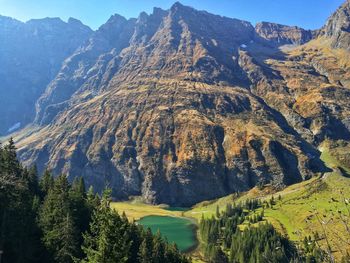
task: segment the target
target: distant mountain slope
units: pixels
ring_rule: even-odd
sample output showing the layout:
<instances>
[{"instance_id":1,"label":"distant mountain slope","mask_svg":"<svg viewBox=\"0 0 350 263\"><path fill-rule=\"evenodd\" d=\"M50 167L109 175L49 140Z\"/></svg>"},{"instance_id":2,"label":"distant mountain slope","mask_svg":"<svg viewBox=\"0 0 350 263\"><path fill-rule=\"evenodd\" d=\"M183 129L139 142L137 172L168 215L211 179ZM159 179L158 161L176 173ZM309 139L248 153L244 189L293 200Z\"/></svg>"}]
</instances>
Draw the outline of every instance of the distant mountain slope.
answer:
<instances>
[{"instance_id":1,"label":"distant mountain slope","mask_svg":"<svg viewBox=\"0 0 350 263\"><path fill-rule=\"evenodd\" d=\"M305 30L301 28L282 25L273 23L265 22L261 22L256 25L255 29L257 33L260 37L269 41L274 42L278 45L294 44L298 45L307 43L309 41L313 38L313 32L309 30Z\"/></svg>"},{"instance_id":2,"label":"distant mountain slope","mask_svg":"<svg viewBox=\"0 0 350 263\"><path fill-rule=\"evenodd\" d=\"M346 0L344 4L333 14L322 29L322 34L328 37L332 40L332 47L337 48L342 48L346 49L350 52L350 1Z\"/></svg>"},{"instance_id":3,"label":"distant mountain slope","mask_svg":"<svg viewBox=\"0 0 350 263\"><path fill-rule=\"evenodd\" d=\"M45 89L47 85L57 74L64 60L76 50L90 35L92 31L77 20L71 19L66 23L57 18L51 18L32 20L25 23L6 17L0 16L0 110L0 136L24 126L33 121L35 114L35 103Z\"/></svg>"},{"instance_id":4,"label":"distant mountain slope","mask_svg":"<svg viewBox=\"0 0 350 263\"><path fill-rule=\"evenodd\" d=\"M255 28L248 22L217 16L176 3L167 11L156 8L151 16L143 13L136 19L127 20L116 15L91 36L90 40L66 60L57 75L37 102L36 130L26 134L19 134L20 157L27 164L37 163L41 169L47 164L57 174L63 172L71 177L82 176L100 192L107 184L113 188L115 198L125 198L131 195L142 195L147 202L187 206L202 200L214 198L236 191L247 190L261 181L270 182L279 187L299 182L326 170L319 158L318 145L327 138L334 140L350 140L350 126L349 53L344 49L333 49L332 38L322 30L317 33L298 28L266 23L260 24Z\"/></svg>"}]
</instances>

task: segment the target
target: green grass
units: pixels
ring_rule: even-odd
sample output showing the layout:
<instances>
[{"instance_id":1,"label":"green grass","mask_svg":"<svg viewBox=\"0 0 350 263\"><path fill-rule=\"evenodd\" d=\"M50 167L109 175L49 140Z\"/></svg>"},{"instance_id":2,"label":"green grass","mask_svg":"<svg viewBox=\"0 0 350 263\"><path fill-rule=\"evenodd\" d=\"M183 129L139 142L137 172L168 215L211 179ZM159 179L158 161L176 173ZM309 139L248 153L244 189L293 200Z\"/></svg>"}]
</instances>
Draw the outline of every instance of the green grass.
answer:
<instances>
[{"instance_id":1,"label":"green grass","mask_svg":"<svg viewBox=\"0 0 350 263\"><path fill-rule=\"evenodd\" d=\"M345 244L342 240L350 239L350 235L346 230L344 225L340 217L345 214L350 215L348 208L344 201L344 198L350 198L350 178L344 177L342 173L341 169L350 174L350 169L336 159L334 155L337 149L333 149L329 152L327 145L320 148L322 152L321 158L329 168L333 168L333 171L306 181L290 186L279 192L273 192L272 187L268 186L264 190L253 189L249 192L238 195L234 194L214 200L202 202L196 205L189 210L183 209L170 209L164 206L154 206L142 204L141 202L128 202L114 203L111 205L119 211L124 211L129 218L139 219L146 216L153 215L166 216L185 217L195 219L198 223L202 215L207 218L216 214L216 207L219 206L220 211L223 211L228 203L243 202L248 199L259 198L262 200L270 200L273 195L277 203L271 208L265 208L265 220L271 223L283 234L287 236L292 240L298 242L302 240L305 236L312 235L317 231L322 237L325 233L328 237L336 257L340 258L340 252L346 250L350 251L350 246ZM319 242L321 246L325 246L325 239L321 239ZM200 259L201 256L197 249L196 253ZM261 212L261 208L256 212ZM281 196L280 201L278 196Z\"/></svg>"},{"instance_id":2,"label":"green grass","mask_svg":"<svg viewBox=\"0 0 350 263\"><path fill-rule=\"evenodd\" d=\"M168 216L179 217L183 216L183 212L177 210L173 211L169 209L165 206L160 205L156 206L143 203L139 201L128 201L126 202L113 202L111 203L111 207L116 210L120 213L125 213L128 219L132 221L136 221L144 217L153 215L164 216Z\"/></svg>"},{"instance_id":3,"label":"green grass","mask_svg":"<svg viewBox=\"0 0 350 263\"><path fill-rule=\"evenodd\" d=\"M265 219L271 223L283 234L287 236L292 240L297 242L302 241L305 236L312 235L317 231L321 236L327 235L337 258L341 251L350 250L350 246L341 241L350 239L350 233L348 233L341 219L341 215L346 214L350 216L347 206L344 201L344 198L350 198L350 179L343 176L340 168L349 173L350 169L341 163L325 148L321 148L322 152L321 158L329 168L335 169L334 171L325 174L321 177L316 177L304 182L290 186L279 192L272 194L265 190L260 192L257 188L239 196L233 195L227 196L216 200L203 202L197 205L189 211L185 212L185 216L196 218L198 220L201 216L208 217L215 215L217 206L219 206L220 210L224 210L227 203L239 202L251 198L259 198L262 200L270 200L273 194L277 204L270 208L265 208ZM325 239L321 239L319 242L321 246L325 246ZM277 197L281 195L281 200ZM261 212L261 208L256 212ZM321 224L322 220L325 224Z\"/></svg>"}]
</instances>

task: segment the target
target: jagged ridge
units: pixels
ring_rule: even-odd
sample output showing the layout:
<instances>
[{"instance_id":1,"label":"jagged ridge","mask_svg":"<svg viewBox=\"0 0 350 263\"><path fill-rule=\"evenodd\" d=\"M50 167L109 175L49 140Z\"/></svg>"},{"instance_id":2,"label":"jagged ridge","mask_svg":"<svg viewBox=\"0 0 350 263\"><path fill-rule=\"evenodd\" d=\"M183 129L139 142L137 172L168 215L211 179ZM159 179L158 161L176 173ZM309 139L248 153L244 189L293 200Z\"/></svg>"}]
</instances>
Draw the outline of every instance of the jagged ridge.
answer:
<instances>
[{"instance_id":1,"label":"jagged ridge","mask_svg":"<svg viewBox=\"0 0 350 263\"><path fill-rule=\"evenodd\" d=\"M71 177L81 175L98 190L102 190L107 181L113 188L115 197L124 198L130 195L142 195L147 202L190 205L196 202L251 188L259 181L270 181L280 187L309 178L316 173L324 171L316 146L326 138L349 140L348 105L349 91L346 85L350 77L338 53L328 53L320 40L313 40L305 46L288 51L281 51L280 46L284 44L299 44L309 41L314 33L297 28L264 23L255 28L248 22L217 16L176 3L169 11L155 9L152 15L142 13L138 19L127 20L119 16L114 16L92 36L86 44L66 60L59 73L38 101L36 122L42 129L19 141L21 158L28 164L35 162L42 168L47 164L56 173L65 172ZM330 60L334 63L323 63Z\"/></svg>"}]
</instances>

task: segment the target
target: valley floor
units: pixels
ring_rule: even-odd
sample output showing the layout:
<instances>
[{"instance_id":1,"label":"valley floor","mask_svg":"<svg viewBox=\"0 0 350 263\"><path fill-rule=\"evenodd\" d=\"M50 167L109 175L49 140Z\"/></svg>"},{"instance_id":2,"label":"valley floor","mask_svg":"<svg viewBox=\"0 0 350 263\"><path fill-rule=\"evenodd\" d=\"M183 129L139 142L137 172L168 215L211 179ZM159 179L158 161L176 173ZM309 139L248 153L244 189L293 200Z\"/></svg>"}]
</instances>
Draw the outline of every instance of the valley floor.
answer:
<instances>
[{"instance_id":1,"label":"valley floor","mask_svg":"<svg viewBox=\"0 0 350 263\"><path fill-rule=\"evenodd\" d=\"M333 171L301 183L290 186L279 192L273 191L272 187L267 185L261 189L255 188L248 192L241 194L233 194L216 200L206 201L198 204L186 211L174 211L170 210L164 205L154 206L145 204L137 200L126 202L116 202L111 205L120 212L125 212L127 216L130 220L138 220L146 216L152 215L182 217L190 218L197 224L203 215L206 219L215 215L218 206L220 211L223 211L228 203L238 203L250 199L258 199L269 202L272 198L275 204L264 209L264 216L265 220L273 224L277 230L288 237L297 244L303 243L304 237L318 235L319 237L318 244L325 249L327 240L335 257L339 258L350 249L350 234L347 228L347 222L350 218L350 208L347 206L350 199L350 178L346 177L350 173L350 169L342 164L335 158L330 153L326 147L320 147L322 153L321 157L328 167L333 169ZM195 262L201 262L200 246L190 254L194 257ZM249 222L245 222L241 227L244 228ZM263 208L260 208L256 213L260 213Z\"/></svg>"}]
</instances>

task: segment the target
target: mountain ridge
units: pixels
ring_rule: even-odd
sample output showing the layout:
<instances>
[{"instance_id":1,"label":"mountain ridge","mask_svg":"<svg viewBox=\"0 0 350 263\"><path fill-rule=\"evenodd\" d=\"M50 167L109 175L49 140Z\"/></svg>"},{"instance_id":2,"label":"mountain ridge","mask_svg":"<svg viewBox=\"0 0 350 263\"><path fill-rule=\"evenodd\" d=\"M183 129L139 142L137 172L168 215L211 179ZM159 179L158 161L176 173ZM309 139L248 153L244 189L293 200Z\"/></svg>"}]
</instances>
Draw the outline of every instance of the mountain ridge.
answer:
<instances>
[{"instance_id":1,"label":"mountain ridge","mask_svg":"<svg viewBox=\"0 0 350 263\"><path fill-rule=\"evenodd\" d=\"M64 59L88 38L92 30L76 20L71 20L64 22L58 18L50 18L31 20L25 23L6 17L0 17L0 36L1 40L0 47L0 63L3 67L0 71L0 80L2 84L0 88L0 109L2 113L0 117L0 134L6 134L14 124L24 127L34 119L35 115L35 103L50 81L57 73Z\"/></svg>"},{"instance_id":2,"label":"mountain ridge","mask_svg":"<svg viewBox=\"0 0 350 263\"><path fill-rule=\"evenodd\" d=\"M188 206L203 200L216 198L237 191L244 191L261 182L270 182L280 188L309 178L326 170L319 158L317 147L325 138L350 140L347 115L350 111L347 101L350 96L347 85L350 78L342 51L328 51L329 35L271 23L258 25L255 29L249 22L214 15L175 3L168 11L155 8L153 14L141 13L137 19L126 19L116 15L94 32L87 42L70 56L37 102L36 130L26 137L19 135L19 155L26 165L37 163L40 170L48 165L55 174L65 173L70 177L83 176L88 185L92 185L100 192L107 184L112 187L115 198L126 198L131 195L142 195L146 202Z\"/></svg>"}]
</instances>

